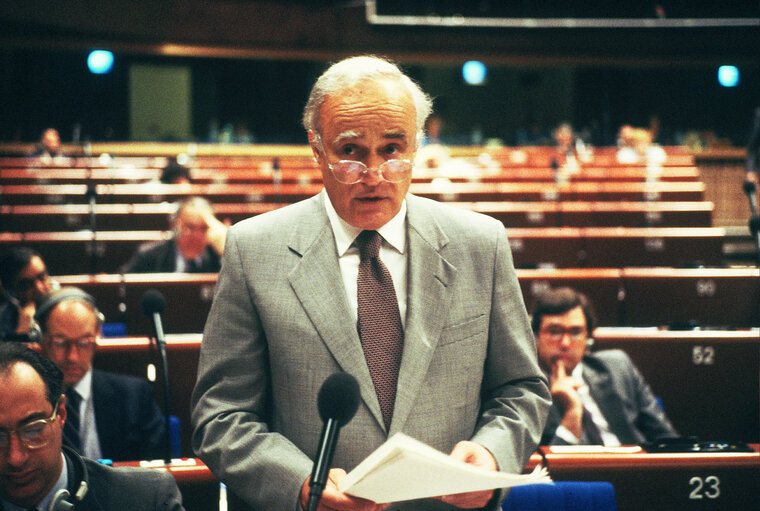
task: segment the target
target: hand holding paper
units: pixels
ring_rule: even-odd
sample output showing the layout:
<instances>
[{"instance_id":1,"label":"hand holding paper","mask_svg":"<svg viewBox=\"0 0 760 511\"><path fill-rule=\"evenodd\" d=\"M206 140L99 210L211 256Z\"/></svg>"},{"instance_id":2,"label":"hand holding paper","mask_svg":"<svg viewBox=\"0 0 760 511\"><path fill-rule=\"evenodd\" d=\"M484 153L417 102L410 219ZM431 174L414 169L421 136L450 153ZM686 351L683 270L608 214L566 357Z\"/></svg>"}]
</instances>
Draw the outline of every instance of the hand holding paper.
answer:
<instances>
[{"instance_id":1,"label":"hand holding paper","mask_svg":"<svg viewBox=\"0 0 760 511\"><path fill-rule=\"evenodd\" d=\"M368 457L338 483L338 489L348 494L381 503L427 498L470 492L478 492L527 484L552 482L545 470L539 467L530 474L509 474L481 468L458 460L398 432Z\"/></svg>"}]
</instances>

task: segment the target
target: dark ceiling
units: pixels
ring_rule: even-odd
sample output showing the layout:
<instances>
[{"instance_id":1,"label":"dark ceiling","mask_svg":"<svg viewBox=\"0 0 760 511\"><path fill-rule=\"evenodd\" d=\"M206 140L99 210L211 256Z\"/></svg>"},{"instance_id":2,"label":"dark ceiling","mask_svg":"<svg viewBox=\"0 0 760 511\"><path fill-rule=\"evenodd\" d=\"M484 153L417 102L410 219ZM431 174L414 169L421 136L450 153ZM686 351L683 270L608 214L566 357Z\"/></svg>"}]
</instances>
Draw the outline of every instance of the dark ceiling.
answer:
<instances>
[{"instance_id":1,"label":"dark ceiling","mask_svg":"<svg viewBox=\"0 0 760 511\"><path fill-rule=\"evenodd\" d=\"M148 54L248 58L325 60L348 54L371 52L410 62L457 62L473 56L490 63L551 65L559 64L642 66L710 65L729 62L739 65L760 66L760 25L735 27L605 28L493 28L373 25L366 21L364 1L285 1L180 0L166 1L145 0L77 1L6 0L0 3L0 41L4 48L36 48L74 49L104 47L125 52Z\"/></svg>"}]
</instances>

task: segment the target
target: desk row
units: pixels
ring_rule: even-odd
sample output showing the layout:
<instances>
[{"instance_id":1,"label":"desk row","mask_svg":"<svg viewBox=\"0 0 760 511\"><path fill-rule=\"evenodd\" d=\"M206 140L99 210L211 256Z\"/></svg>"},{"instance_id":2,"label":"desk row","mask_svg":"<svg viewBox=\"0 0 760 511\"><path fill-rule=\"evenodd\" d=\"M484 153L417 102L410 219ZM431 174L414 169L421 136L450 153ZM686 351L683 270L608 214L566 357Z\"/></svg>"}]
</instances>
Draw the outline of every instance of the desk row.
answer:
<instances>
[{"instance_id":1,"label":"desk row","mask_svg":"<svg viewBox=\"0 0 760 511\"><path fill-rule=\"evenodd\" d=\"M723 242L726 231L722 228L652 227L531 227L527 228L506 228L514 263L516 268L565 268L642 267L671 266L675 267L720 266L723 262ZM105 273L118 272L142 244L167 240L173 234L168 231L102 231L8 232L0 233L0 251L21 244L31 247L41 254L52 274Z\"/></svg>"},{"instance_id":2,"label":"desk row","mask_svg":"<svg viewBox=\"0 0 760 511\"><path fill-rule=\"evenodd\" d=\"M593 181L633 182L654 181L700 181L699 169L692 166L651 169L644 167L596 167L584 168L574 173L564 173L550 167L536 168L484 168L464 161L461 167L454 164L444 172L439 169L414 169L411 181L423 183L443 178L453 182L535 182L550 183L564 179L570 182ZM163 171L158 168L146 168L122 167L118 168L52 167L37 168L33 167L15 168L0 168L0 184L9 185L52 184L104 184L137 183L151 181L158 182ZM196 163L188 169L189 181L199 184L241 183L258 184L274 183L307 184L323 182L321 173L314 163L305 162L301 167L274 168L272 161L267 160L255 166L226 168L202 168Z\"/></svg>"},{"instance_id":3,"label":"desk row","mask_svg":"<svg viewBox=\"0 0 760 511\"><path fill-rule=\"evenodd\" d=\"M485 214L498 219L508 227L711 227L714 203L708 201L652 202L620 201L559 201L555 202L450 202L452 206ZM136 203L132 204L96 204L93 208L86 204L0 205L0 230L10 232L51 231L66 231L90 229L93 214L98 230L133 230L170 229L170 215L176 211L176 203ZM214 212L219 219L233 224L250 217L283 207L286 203L220 203L213 205Z\"/></svg>"},{"instance_id":4,"label":"desk row","mask_svg":"<svg viewBox=\"0 0 760 511\"><path fill-rule=\"evenodd\" d=\"M480 183L468 182L456 183L444 182L411 183L410 192L416 195L446 202L461 201L704 201L706 184L696 181L656 182L573 182L565 184L545 183ZM296 202L314 196L322 190L322 184L165 184L143 183L139 184L102 184L94 186L95 195L99 203L136 203L174 201L190 196L203 196L213 203ZM49 184L45 185L2 185L0 189L5 204L87 204L92 194L88 194L88 184Z\"/></svg>"}]
</instances>

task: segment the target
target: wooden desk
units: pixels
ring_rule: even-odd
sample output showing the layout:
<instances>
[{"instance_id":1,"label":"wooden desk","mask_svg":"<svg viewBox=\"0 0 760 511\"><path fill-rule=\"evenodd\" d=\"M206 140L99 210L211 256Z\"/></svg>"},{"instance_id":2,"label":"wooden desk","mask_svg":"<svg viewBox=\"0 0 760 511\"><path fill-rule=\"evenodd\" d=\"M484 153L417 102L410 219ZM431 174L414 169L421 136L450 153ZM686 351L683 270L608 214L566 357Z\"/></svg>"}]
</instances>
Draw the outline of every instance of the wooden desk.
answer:
<instances>
[{"instance_id":1,"label":"wooden desk","mask_svg":"<svg viewBox=\"0 0 760 511\"><path fill-rule=\"evenodd\" d=\"M619 325L620 310L622 306L622 300L625 294L622 288L621 273L619 269L609 268L597 268L573 269L561 268L559 269L518 269L517 273L519 282L527 309L530 312L534 306L535 300L538 295L550 289L566 286L571 287L585 294L594 306L599 326L614 326Z\"/></svg>"},{"instance_id":2,"label":"wooden desk","mask_svg":"<svg viewBox=\"0 0 760 511\"><path fill-rule=\"evenodd\" d=\"M450 202L453 206L482 213L498 219L508 227L588 227L592 226L609 227L613 226L634 227L710 227L713 204L709 202L594 202L577 201L556 202ZM90 206L86 204L40 204L36 205L0 205L0 230L11 232L48 232L90 229ZM176 208L175 203L96 204L94 208L96 227L100 230L148 230L155 229L168 230L170 226L169 216ZM285 203L219 203L213 205L216 215L223 220L229 219L231 223L285 206Z\"/></svg>"},{"instance_id":3,"label":"wooden desk","mask_svg":"<svg viewBox=\"0 0 760 511\"><path fill-rule=\"evenodd\" d=\"M550 475L554 480L597 481L610 481L614 488L619 511L679 511L706 510L710 511L737 510L754 510L760 499L760 459L759 446L755 443L753 453L654 454L641 451L628 453L553 453L547 448L543 448ZM195 464L182 467L157 465L153 469L169 471L175 478L182 492L185 506L188 511L215 509L214 500L219 498L218 481L200 459L186 460ZM543 461L539 454L533 454L525 468L526 473ZM230 503L230 510L246 509L243 505ZM206 507L196 506L190 495L207 505ZM135 462L116 463L115 466L136 466Z\"/></svg>"},{"instance_id":4,"label":"wooden desk","mask_svg":"<svg viewBox=\"0 0 760 511\"><path fill-rule=\"evenodd\" d=\"M725 232L723 228L645 228L597 227L583 230L584 251L577 266L598 267L628 267L689 266L696 264L711 266L721 266L723 258L722 249Z\"/></svg>"},{"instance_id":5,"label":"wooden desk","mask_svg":"<svg viewBox=\"0 0 760 511\"><path fill-rule=\"evenodd\" d=\"M137 168L133 166L114 168L92 168L72 166L68 168L9 167L0 169L0 184L8 185L39 184L102 184L135 183L159 180L162 172L160 168ZM260 162L251 161L247 166L221 167L202 166L199 162L192 163L188 170L194 184L245 183L249 184L288 183L310 184L322 182L321 172L311 159L298 165L293 163L274 171L271 160ZM601 167L583 168L578 173L565 176L569 182L595 181L606 182L700 181L700 172L695 166L665 168L653 174L642 167ZM462 159L462 173L456 173L456 161L452 161L444 177L453 182L482 182L486 183L515 182L554 183L557 179L556 171L550 167L540 168L521 168L485 169L468 159ZM443 177L439 169L415 168L412 177L413 182L428 182Z\"/></svg>"},{"instance_id":6,"label":"wooden desk","mask_svg":"<svg viewBox=\"0 0 760 511\"><path fill-rule=\"evenodd\" d=\"M78 286L93 296L108 322L123 322L126 326L128 335L152 335L153 327L151 320L143 314L141 304L143 296L148 289L155 289L161 292L166 301L166 310L163 316L163 327L165 332L178 333L202 333L212 300L217 278L216 274L196 274L164 273L162 274L137 274L71 275L55 277L61 285Z\"/></svg>"},{"instance_id":7,"label":"wooden desk","mask_svg":"<svg viewBox=\"0 0 760 511\"><path fill-rule=\"evenodd\" d=\"M442 201L556 201L560 200L589 201L703 201L705 187L702 182L645 182L584 182L555 185L543 183L411 183L410 193ZM184 197L195 195L204 196L213 203L228 202L282 202L291 203L316 195L322 188L322 184L263 184L259 185L243 184L107 184L95 185L98 203L126 203L176 201ZM4 204L44 204L87 203L87 184L52 184L48 185L5 185L0 188Z\"/></svg>"},{"instance_id":8,"label":"wooden desk","mask_svg":"<svg viewBox=\"0 0 760 511\"><path fill-rule=\"evenodd\" d=\"M756 268L673 269L665 268L625 268L621 276L626 293L625 306L620 324L630 326L658 326L678 322L683 323L695 320L702 326L719 326L737 328L760 326L760 271Z\"/></svg>"},{"instance_id":9,"label":"wooden desk","mask_svg":"<svg viewBox=\"0 0 760 511\"><path fill-rule=\"evenodd\" d=\"M180 423L180 451L182 456L192 456L191 440L190 401L196 378L201 340L201 334L190 334L184 335L166 334L167 362L170 380L170 414L178 416ZM148 337L100 338L93 363L98 369L145 378L149 376L149 365L153 364L157 377L153 384L156 401L163 410L164 402L163 377L160 372L162 365L154 344Z\"/></svg>"},{"instance_id":10,"label":"wooden desk","mask_svg":"<svg viewBox=\"0 0 760 511\"><path fill-rule=\"evenodd\" d=\"M655 266L687 266L697 262L707 265L720 265L722 261L722 244L725 233L722 228L633 228L617 227L582 228L564 227L560 228L508 228L507 232L516 268L530 268L552 266L557 268Z\"/></svg>"},{"instance_id":11,"label":"wooden desk","mask_svg":"<svg viewBox=\"0 0 760 511\"><path fill-rule=\"evenodd\" d=\"M614 485L619 511L636 511L749 510L756 509L760 499L760 459L759 446L755 444L753 453L717 453L659 454L642 452L628 453L553 453L549 447L543 447L551 476L554 480L607 481ZM542 461L538 454L533 454L525 470L530 470Z\"/></svg>"},{"instance_id":12,"label":"wooden desk","mask_svg":"<svg viewBox=\"0 0 760 511\"><path fill-rule=\"evenodd\" d=\"M629 355L657 396L661 399L668 416L679 433L685 436L696 436L703 441L733 441L760 442L760 330L716 331L673 331L648 328L601 328L595 329L593 350L622 349Z\"/></svg>"}]
</instances>

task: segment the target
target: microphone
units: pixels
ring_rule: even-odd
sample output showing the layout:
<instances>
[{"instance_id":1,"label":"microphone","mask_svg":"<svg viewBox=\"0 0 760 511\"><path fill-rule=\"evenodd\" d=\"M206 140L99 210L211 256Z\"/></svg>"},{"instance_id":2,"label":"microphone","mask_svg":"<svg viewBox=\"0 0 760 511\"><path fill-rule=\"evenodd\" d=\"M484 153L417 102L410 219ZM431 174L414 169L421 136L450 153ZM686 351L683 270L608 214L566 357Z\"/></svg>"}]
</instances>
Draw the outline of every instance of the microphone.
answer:
<instances>
[{"instance_id":1,"label":"microphone","mask_svg":"<svg viewBox=\"0 0 760 511\"><path fill-rule=\"evenodd\" d=\"M164 312L166 307L165 299L161 292L155 289L150 289L142 295L141 305L143 312L152 320L156 343L162 364L164 384L164 402L166 437L166 445L165 462L167 465L171 463L171 457L170 412L169 385L168 364L166 350L166 346L162 324L161 316Z\"/></svg>"},{"instance_id":2,"label":"microphone","mask_svg":"<svg viewBox=\"0 0 760 511\"><path fill-rule=\"evenodd\" d=\"M345 372L337 372L327 378L320 389L318 395L318 410L321 418L324 423L320 439L318 452L313 467L310 484L310 490L307 511L316 511L323 490L326 484L334 452L337 444L340 428L349 422L353 417L358 409L360 394L359 385L353 376Z\"/></svg>"},{"instance_id":3,"label":"microphone","mask_svg":"<svg viewBox=\"0 0 760 511\"><path fill-rule=\"evenodd\" d=\"M166 302L162 293L154 289L150 289L143 294L141 304L143 312L152 319L155 336L159 350L165 352L165 342L161 316L164 312L166 307Z\"/></svg>"}]
</instances>

